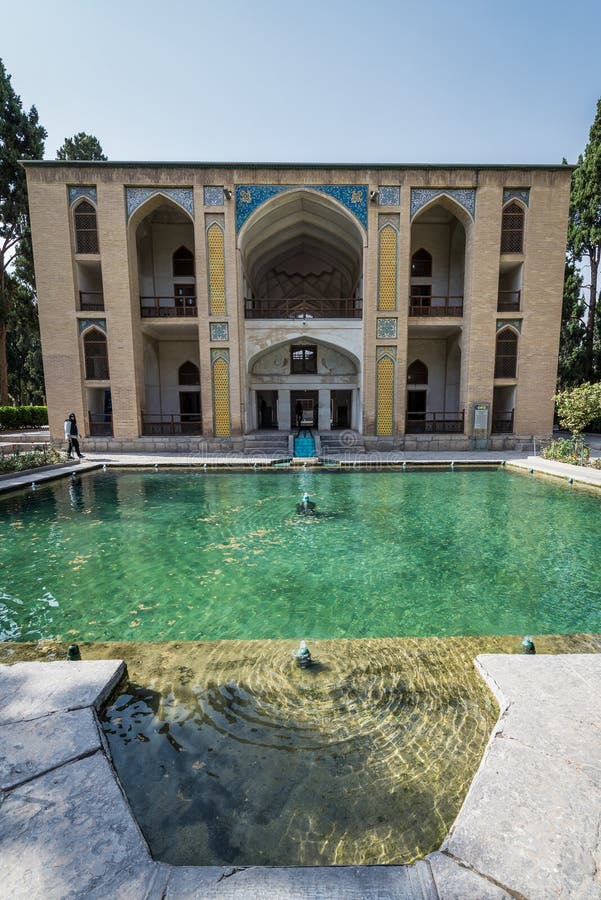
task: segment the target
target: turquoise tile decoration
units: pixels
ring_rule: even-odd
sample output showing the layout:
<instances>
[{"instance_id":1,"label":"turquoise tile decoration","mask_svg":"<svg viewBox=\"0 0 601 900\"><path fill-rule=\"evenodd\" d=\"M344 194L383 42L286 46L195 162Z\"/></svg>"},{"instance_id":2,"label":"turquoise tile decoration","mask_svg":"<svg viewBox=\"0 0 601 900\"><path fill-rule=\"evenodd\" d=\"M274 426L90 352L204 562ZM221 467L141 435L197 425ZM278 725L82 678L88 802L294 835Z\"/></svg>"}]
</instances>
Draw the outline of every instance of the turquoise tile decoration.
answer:
<instances>
[{"instance_id":1,"label":"turquoise tile decoration","mask_svg":"<svg viewBox=\"0 0 601 900\"><path fill-rule=\"evenodd\" d=\"M210 322L210 339L212 342L225 341L229 341L229 324L226 322Z\"/></svg>"},{"instance_id":2,"label":"turquoise tile decoration","mask_svg":"<svg viewBox=\"0 0 601 900\"><path fill-rule=\"evenodd\" d=\"M401 191L399 186L379 186L378 191L378 205L381 206L387 207L400 205L400 197Z\"/></svg>"},{"instance_id":3,"label":"turquoise tile decoration","mask_svg":"<svg viewBox=\"0 0 601 900\"><path fill-rule=\"evenodd\" d=\"M511 326L515 328L520 334L522 330L522 319L497 319L496 326L497 331L498 331L507 326Z\"/></svg>"},{"instance_id":4,"label":"turquoise tile decoration","mask_svg":"<svg viewBox=\"0 0 601 900\"><path fill-rule=\"evenodd\" d=\"M107 332L106 323L106 319L102 318L97 318L85 319L81 318L77 320L78 322L78 327L80 335L88 328L92 326L96 327L105 332Z\"/></svg>"},{"instance_id":5,"label":"turquoise tile decoration","mask_svg":"<svg viewBox=\"0 0 601 900\"><path fill-rule=\"evenodd\" d=\"M222 207L224 204L224 193L223 186L204 186L204 206L213 206Z\"/></svg>"},{"instance_id":6,"label":"turquoise tile decoration","mask_svg":"<svg viewBox=\"0 0 601 900\"><path fill-rule=\"evenodd\" d=\"M127 214L128 219L139 206L151 197L157 194L162 194L172 200L181 207L192 217L194 217L194 205L193 192L192 188L161 188L157 187L151 188L125 187L126 193Z\"/></svg>"},{"instance_id":7,"label":"turquoise tile decoration","mask_svg":"<svg viewBox=\"0 0 601 900\"><path fill-rule=\"evenodd\" d=\"M474 220L475 218L475 210L476 194L475 189L447 189L411 188L411 209L410 214L412 218L428 203L433 199L441 195L445 195L453 199L467 211Z\"/></svg>"},{"instance_id":8,"label":"turquoise tile decoration","mask_svg":"<svg viewBox=\"0 0 601 900\"><path fill-rule=\"evenodd\" d=\"M69 186L68 189L69 205L72 205L74 202L82 197L86 197L91 200L96 204L97 202L97 191L96 186Z\"/></svg>"},{"instance_id":9,"label":"turquoise tile decoration","mask_svg":"<svg viewBox=\"0 0 601 900\"><path fill-rule=\"evenodd\" d=\"M397 318L377 318L377 339L397 339Z\"/></svg>"},{"instance_id":10,"label":"turquoise tile decoration","mask_svg":"<svg viewBox=\"0 0 601 900\"><path fill-rule=\"evenodd\" d=\"M528 208L529 204L529 200L530 188L526 189L507 189L503 191L503 205L513 199L517 199L523 202Z\"/></svg>"},{"instance_id":11,"label":"turquoise tile decoration","mask_svg":"<svg viewBox=\"0 0 601 900\"><path fill-rule=\"evenodd\" d=\"M238 231L254 211L265 202L282 193L295 190L304 189L313 190L331 197L339 202L355 216L363 228L367 228L368 185L236 185L236 227Z\"/></svg>"}]
</instances>

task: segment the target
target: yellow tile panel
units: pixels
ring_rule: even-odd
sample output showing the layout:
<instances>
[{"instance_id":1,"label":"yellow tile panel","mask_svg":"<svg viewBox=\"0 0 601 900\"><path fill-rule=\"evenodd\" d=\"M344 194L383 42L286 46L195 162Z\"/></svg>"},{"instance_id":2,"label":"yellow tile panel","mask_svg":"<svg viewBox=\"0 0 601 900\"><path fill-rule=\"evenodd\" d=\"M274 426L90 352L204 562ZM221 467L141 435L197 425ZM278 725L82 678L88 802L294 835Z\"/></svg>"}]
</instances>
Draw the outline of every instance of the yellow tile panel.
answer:
<instances>
[{"instance_id":1,"label":"yellow tile panel","mask_svg":"<svg viewBox=\"0 0 601 900\"><path fill-rule=\"evenodd\" d=\"M229 436L231 432L230 423L229 373L229 367L226 361L222 359L217 359L213 364L213 386L214 408L214 424L216 436Z\"/></svg>"},{"instance_id":2,"label":"yellow tile panel","mask_svg":"<svg viewBox=\"0 0 601 900\"><path fill-rule=\"evenodd\" d=\"M207 231L208 262L209 276L209 302L211 315L222 315L226 314L225 283L224 240L224 232L218 224L212 224Z\"/></svg>"},{"instance_id":3,"label":"yellow tile panel","mask_svg":"<svg viewBox=\"0 0 601 900\"><path fill-rule=\"evenodd\" d=\"M394 380L394 362L390 357L384 356L377 362L377 435L393 435L393 430Z\"/></svg>"},{"instance_id":4,"label":"yellow tile panel","mask_svg":"<svg viewBox=\"0 0 601 900\"><path fill-rule=\"evenodd\" d=\"M378 309L383 310L396 310L397 261L397 230L388 224L379 232L379 280Z\"/></svg>"}]
</instances>

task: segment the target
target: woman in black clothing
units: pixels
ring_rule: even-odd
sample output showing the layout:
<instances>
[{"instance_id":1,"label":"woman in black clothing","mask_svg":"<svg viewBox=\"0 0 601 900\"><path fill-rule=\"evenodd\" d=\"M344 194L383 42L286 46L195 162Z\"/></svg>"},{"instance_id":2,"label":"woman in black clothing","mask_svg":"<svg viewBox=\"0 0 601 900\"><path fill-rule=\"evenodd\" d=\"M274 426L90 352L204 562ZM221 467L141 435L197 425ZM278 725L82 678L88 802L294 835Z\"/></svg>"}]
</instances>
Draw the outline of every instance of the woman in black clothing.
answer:
<instances>
[{"instance_id":1,"label":"woman in black clothing","mask_svg":"<svg viewBox=\"0 0 601 900\"><path fill-rule=\"evenodd\" d=\"M73 458L73 450L75 453L79 459L83 458L79 446L79 436L75 413L70 413L64 423L65 433L65 438L68 442L67 454L68 458Z\"/></svg>"}]
</instances>

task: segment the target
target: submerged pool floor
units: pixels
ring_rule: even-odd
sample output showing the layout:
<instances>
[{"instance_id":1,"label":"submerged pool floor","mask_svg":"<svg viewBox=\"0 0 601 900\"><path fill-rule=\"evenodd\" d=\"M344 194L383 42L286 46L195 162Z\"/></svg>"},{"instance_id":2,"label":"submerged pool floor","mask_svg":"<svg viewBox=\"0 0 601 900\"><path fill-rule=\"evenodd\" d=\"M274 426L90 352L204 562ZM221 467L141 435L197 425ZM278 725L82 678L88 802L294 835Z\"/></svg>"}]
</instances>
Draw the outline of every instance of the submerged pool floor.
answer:
<instances>
[{"instance_id":1,"label":"submerged pool floor","mask_svg":"<svg viewBox=\"0 0 601 900\"><path fill-rule=\"evenodd\" d=\"M501 471L329 473L315 471L205 474L198 471L99 472L12 495L0 500L0 639L23 640L57 637L67 640L173 640L484 635L527 632L566 633L601 631L600 498L565 487ZM296 504L307 490L318 508L316 518L297 516Z\"/></svg>"}]
</instances>

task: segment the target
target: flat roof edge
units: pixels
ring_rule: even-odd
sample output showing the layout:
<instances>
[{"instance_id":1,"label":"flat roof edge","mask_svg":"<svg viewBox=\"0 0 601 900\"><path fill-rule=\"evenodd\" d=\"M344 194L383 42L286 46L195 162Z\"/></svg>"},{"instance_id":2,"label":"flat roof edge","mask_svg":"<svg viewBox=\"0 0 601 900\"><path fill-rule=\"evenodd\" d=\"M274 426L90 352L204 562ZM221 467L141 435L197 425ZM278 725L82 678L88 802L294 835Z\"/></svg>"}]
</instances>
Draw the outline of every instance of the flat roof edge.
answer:
<instances>
[{"instance_id":1,"label":"flat roof edge","mask_svg":"<svg viewBox=\"0 0 601 900\"><path fill-rule=\"evenodd\" d=\"M506 163L500 164L448 163L357 163L243 162L159 161L103 161L81 160L73 161L51 160L19 160L23 167L126 168L182 168L205 169L310 169L359 170L505 170L536 171L573 171L578 167L574 165L560 164L517 164Z\"/></svg>"}]
</instances>

